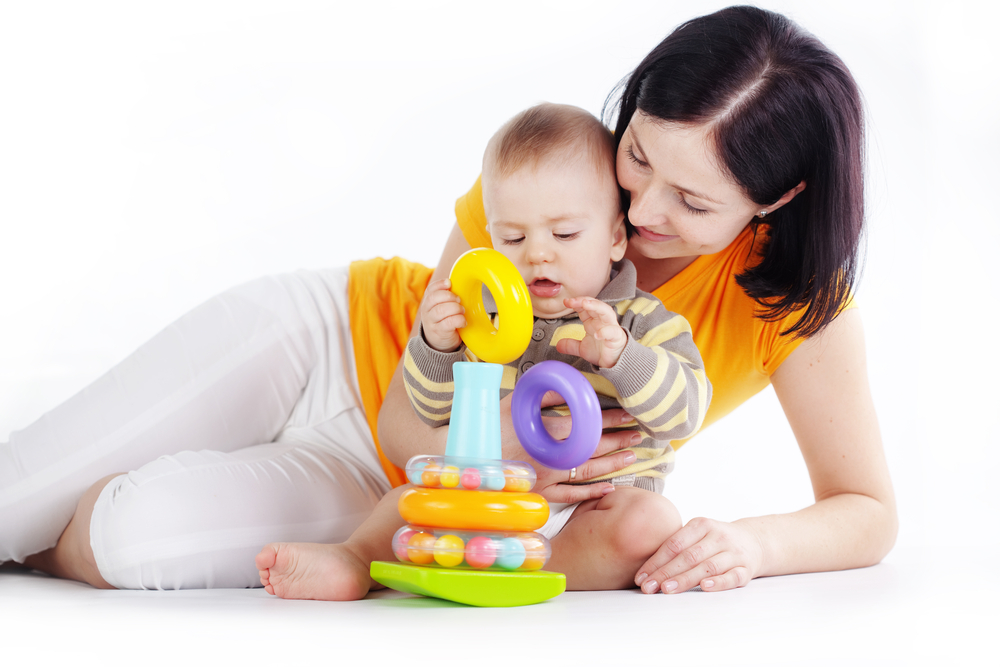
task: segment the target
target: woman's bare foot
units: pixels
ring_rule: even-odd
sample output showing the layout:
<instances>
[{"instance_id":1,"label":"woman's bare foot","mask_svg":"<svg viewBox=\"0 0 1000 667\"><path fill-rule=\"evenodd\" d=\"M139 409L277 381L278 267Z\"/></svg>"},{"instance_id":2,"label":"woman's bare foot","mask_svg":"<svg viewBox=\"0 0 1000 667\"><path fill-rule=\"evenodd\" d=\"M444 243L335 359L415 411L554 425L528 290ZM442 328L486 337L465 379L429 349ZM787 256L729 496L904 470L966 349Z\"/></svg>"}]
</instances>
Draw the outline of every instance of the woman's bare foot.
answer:
<instances>
[{"instance_id":1,"label":"woman's bare foot","mask_svg":"<svg viewBox=\"0 0 1000 667\"><path fill-rule=\"evenodd\" d=\"M287 599L301 599L345 601L361 599L367 594L373 583L370 577L369 568L365 561L344 544L282 543L267 544L256 557L261 582L268 593Z\"/></svg>"}]
</instances>

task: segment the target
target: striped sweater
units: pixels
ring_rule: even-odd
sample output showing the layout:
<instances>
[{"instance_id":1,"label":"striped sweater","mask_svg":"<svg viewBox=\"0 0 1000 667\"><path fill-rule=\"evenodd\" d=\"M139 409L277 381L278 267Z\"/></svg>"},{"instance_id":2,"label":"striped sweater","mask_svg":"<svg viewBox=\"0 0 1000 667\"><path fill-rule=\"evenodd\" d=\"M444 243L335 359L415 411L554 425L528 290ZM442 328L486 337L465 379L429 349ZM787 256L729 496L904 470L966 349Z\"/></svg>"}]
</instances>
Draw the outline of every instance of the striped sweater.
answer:
<instances>
[{"instance_id":1,"label":"striped sweater","mask_svg":"<svg viewBox=\"0 0 1000 667\"><path fill-rule=\"evenodd\" d=\"M669 441L691 436L701 425L711 398L711 390L698 349L693 343L690 326L684 317L668 311L657 298L636 288L636 270L627 259L613 264L611 279L597 296L616 311L620 323L628 335L628 341L617 363L612 368L599 368L578 357L558 353L556 343L563 338L583 339L584 326L574 312L560 319L535 319L532 342L520 358L505 365L501 384L500 399L512 392L518 378L535 364L548 359L557 359L573 366L582 373L595 389L603 409L623 408L635 419L620 428L641 429L645 436L642 442L630 448L637 456L636 462L623 470L588 481L611 481L617 485L636 486L662 493L663 479L673 466L674 453ZM454 384L451 366L456 361L480 361L464 346L453 352L439 352L428 346L421 335L409 340L404 359L404 383L412 406L419 417L434 427L449 423ZM490 313L496 313L495 305L484 288L484 301ZM565 406L559 406L551 414L569 414Z\"/></svg>"}]
</instances>

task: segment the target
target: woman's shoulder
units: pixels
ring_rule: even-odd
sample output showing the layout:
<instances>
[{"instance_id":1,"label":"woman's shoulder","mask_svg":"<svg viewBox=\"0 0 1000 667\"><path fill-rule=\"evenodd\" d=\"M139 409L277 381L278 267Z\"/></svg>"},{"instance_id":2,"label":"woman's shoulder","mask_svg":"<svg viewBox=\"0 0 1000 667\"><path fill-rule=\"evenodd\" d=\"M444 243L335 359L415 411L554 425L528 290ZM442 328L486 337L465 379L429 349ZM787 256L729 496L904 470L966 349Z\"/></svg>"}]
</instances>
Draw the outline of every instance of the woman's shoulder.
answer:
<instances>
[{"instance_id":1,"label":"woman's shoulder","mask_svg":"<svg viewBox=\"0 0 1000 667\"><path fill-rule=\"evenodd\" d=\"M456 221L466 240L472 248L483 247L492 247L492 243L487 230L487 221L483 203L481 175L469 190L456 201L455 207Z\"/></svg>"},{"instance_id":2,"label":"woman's shoulder","mask_svg":"<svg viewBox=\"0 0 1000 667\"><path fill-rule=\"evenodd\" d=\"M704 356L713 357L717 351L725 351L728 366L741 366L745 372L769 376L802 341L791 336L782 336L781 332L798 321L801 311L776 320L761 319L762 307L737 283L736 278L757 260L764 239L760 230L749 227L720 253L702 256L665 284L652 292L670 310L679 313L689 320L696 341Z\"/></svg>"}]
</instances>

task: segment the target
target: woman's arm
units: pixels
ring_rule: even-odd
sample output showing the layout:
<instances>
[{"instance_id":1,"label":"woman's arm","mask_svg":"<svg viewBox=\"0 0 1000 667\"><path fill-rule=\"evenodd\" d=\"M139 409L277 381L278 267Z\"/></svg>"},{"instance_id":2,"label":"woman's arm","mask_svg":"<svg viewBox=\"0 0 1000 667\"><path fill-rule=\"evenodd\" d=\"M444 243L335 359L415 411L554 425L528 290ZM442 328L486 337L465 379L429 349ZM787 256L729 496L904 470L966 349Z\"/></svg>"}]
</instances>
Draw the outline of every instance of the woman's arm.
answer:
<instances>
[{"instance_id":1,"label":"woman's arm","mask_svg":"<svg viewBox=\"0 0 1000 667\"><path fill-rule=\"evenodd\" d=\"M378 432L380 444L387 457L398 466L403 466L410 457L419 454L444 454L448 428L432 428L419 419L410 405L405 391L400 362L389 386L378 417ZM570 502L603 496L613 488L609 483L579 486L560 484L568 479L568 472L551 470L534 463L521 447L513 430L510 413L511 395L501 401L501 438L504 458L532 462L538 475L536 489L552 502ZM626 431L603 435L593 459L577 469L577 480L585 480L621 469L634 462L636 456L631 452L620 452L606 456L602 455L636 444L632 438L641 439L636 432ZM451 232L431 281L446 278L457 257L471 248L456 223ZM568 437L571 424L570 418L553 418L544 420L554 438ZM603 413L604 427L617 426L631 419L623 410L610 410ZM417 333L420 320L417 316L412 336ZM552 398L551 404L562 402Z\"/></svg>"},{"instance_id":2,"label":"woman's arm","mask_svg":"<svg viewBox=\"0 0 1000 667\"><path fill-rule=\"evenodd\" d=\"M746 585L753 577L863 567L878 563L894 545L898 524L895 501L868 382L863 331L859 310L854 309L843 312L819 334L801 344L772 376L772 382L803 455L812 482L816 503L792 514L747 518L731 523L695 518L668 540L637 573L636 581L646 591L680 592L700 584L703 590L717 591Z\"/></svg>"},{"instance_id":3,"label":"woman's arm","mask_svg":"<svg viewBox=\"0 0 1000 667\"><path fill-rule=\"evenodd\" d=\"M380 409L378 417L378 432L380 444L385 454L395 465L403 467L411 457L420 454L444 454L448 428L433 428L421 421L411 407L406 393L402 376L402 360L400 360ZM430 279L431 283L448 277L451 267L461 254L471 249L456 223L452 229L438 264ZM410 336L418 335L421 319L418 313Z\"/></svg>"}]
</instances>

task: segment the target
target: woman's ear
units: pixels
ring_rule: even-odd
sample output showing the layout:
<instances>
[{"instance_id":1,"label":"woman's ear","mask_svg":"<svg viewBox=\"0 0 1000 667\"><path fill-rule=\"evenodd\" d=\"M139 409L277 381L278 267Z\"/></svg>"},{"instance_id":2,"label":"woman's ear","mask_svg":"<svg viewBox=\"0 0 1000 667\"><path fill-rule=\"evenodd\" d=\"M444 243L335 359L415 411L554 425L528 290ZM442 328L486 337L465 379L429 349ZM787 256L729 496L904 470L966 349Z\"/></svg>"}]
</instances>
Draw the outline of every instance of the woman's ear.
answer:
<instances>
[{"instance_id":1,"label":"woman's ear","mask_svg":"<svg viewBox=\"0 0 1000 667\"><path fill-rule=\"evenodd\" d=\"M612 245L611 258L613 262L621 260L624 256L627 245L627 236L624 221L625 215L622 211L614 224L612 235L613 244Z\"/></svg>"},{"instance_id":2,"label":"woman's ear","mask_svg":"<svg viewBox=\"0 0 1000 667\"><path fill-rule=\"evenodd\" d=\"M806 188L806 181L799 181L801 182L788 191L778 200L772 205L765 207L765 209L769 214L785 205Z\"/></svg>"}]
</instances>

